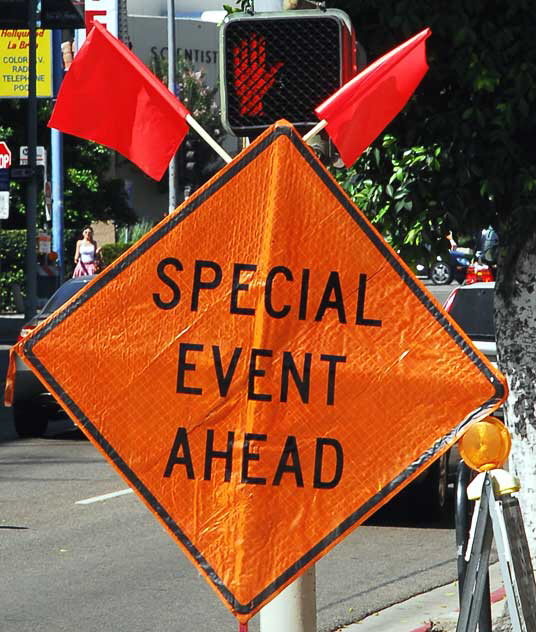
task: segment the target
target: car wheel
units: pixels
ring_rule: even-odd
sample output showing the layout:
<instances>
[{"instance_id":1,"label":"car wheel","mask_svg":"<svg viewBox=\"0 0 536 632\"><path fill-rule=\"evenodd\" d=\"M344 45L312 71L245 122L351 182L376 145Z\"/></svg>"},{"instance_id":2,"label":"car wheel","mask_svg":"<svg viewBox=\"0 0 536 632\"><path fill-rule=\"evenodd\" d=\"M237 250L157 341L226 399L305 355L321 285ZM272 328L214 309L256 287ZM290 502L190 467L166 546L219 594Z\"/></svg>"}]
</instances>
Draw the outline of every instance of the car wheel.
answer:
<instances>
[{"instance_id":1,"label":"car wheel","mask_svg":"<svg viewBox=\"0 0 536 632\"><path fill-rule=\"evenodd\" d=\"M432 266L431 270L430 277L433 283L437 285L450 284L453 278L453 274L451 269L449 265L442 261L438 261Z\"/></svg>"},{"instance_id":2,"label":"car wheel","mask_svg":"<svg viewBox=\"0 0 536 632\"><path fill-rule=\"evenodd\" d=\"M26 402L14 404L13 409L13 416L14 426L17 433L21 438L34 437L39 437L43 436L47 429L48 425L48 415L45 408Z\"/></svg>"},{"instance_id":3,"label":"car wheel","mask_svg":"<svg viewBox=\"0 0 536 632\"><path fill-rule=\"evenodd\" d=\"M447 510L448 502L448 453L443 455L433 463L429 467L425 478L420 485L416 485L412 490L412 496L411 500L412 508L417 514L419 518L431 522L439 522L445 517Z\"/></svg>"}]
</instances>

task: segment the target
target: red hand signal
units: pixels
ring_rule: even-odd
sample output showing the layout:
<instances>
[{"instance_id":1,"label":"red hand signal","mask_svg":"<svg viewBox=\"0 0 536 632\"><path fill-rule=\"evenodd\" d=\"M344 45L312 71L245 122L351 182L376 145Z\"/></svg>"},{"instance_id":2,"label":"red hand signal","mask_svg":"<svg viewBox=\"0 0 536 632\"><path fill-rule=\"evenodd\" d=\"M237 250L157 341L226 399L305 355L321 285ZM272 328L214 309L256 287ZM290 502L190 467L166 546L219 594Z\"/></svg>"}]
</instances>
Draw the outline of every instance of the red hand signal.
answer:
<instances>
[{"instance_id":1,"label":"red hand signal","mask_svg":"<svg viewBox=\"0 0 536 632\"><path fill-rule=\"evenodd\" d=\"M240 103L240 115L245 116L255 116L263 113L263 98L266 92L272 87L277 73L283 65L282 61L277 62L270 69L266 69L266 45L265 38L254 33L247 39L241 40L240 44L233 49L234 81L235 87Z\"/></svg>"}]
</instances>

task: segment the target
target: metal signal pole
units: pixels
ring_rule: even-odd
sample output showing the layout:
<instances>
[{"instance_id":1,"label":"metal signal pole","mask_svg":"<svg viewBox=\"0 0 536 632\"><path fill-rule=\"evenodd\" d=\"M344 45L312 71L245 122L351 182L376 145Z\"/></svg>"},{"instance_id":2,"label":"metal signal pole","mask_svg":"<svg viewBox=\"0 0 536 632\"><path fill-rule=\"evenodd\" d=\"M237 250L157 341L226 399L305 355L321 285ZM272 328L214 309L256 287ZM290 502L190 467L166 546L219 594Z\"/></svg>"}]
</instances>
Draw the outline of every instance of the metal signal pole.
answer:
<instances>
[{"instance_id":1,"label":"metal signal pole","mask_svg":"<svg viewBox=\"0 0 536 632\"><path fill-rule=\"evenodd\" d=\"M37 131L36 61L36 0L28 0L28 27L29 31L28 56L28 89L27 112L28 166L32 174L26 185L26 226L27 230L25 271L26 275L26 292L25 315L26 319L33 317L37 310L37 261L36 250L37 196L36 159Z\"/></svg>"},{"instance_id":2,"label":"metal signal pole","mask_svg":"<svg viewBox=\"0 0 536 632\"><path fill-rule=\"evenodd\" d=\"M316 632L317 628L316 605L316 575L315 566L311 566L305 573L300 576L269 603L262 608L259 615L261 632L270 632L275 629L284 632ZM255 7L260 12L278 11L282 10L282 0L256 0Z\"/></svg>"},{"instance_id":3,"label":"metal signal pole","mask_svg":"<svg viewBox=\"0 0 536 632\"><path fill-rule=\"evenodd\" d=\"M58 129L50 128L51 144L52 176L52 248L58 255L59 284L63 282L65 273L64 240L64 192L63 169L63 135ZM63 69L61 45L62 41L60 29L54 29L53 34L53 65L54 97L57 97L63 75Z\"/></svg>"},{"instance_id":4,"label":"metal signal pole","mask_svg":"<svg viewBox=\"0 0 536 632\"><path fill-rule=\"evenodd\" d=\"M167 25L168 47L168 88L173 95L176 95L175 76L175 56L176 52L175 35L175 9L174 0L167 0ZM176 184L176 154L174 154L169 164L168 172L169 192L169 196L168 213L172 213L175 209L177 205Z\"/></svg>"}]
</instances>

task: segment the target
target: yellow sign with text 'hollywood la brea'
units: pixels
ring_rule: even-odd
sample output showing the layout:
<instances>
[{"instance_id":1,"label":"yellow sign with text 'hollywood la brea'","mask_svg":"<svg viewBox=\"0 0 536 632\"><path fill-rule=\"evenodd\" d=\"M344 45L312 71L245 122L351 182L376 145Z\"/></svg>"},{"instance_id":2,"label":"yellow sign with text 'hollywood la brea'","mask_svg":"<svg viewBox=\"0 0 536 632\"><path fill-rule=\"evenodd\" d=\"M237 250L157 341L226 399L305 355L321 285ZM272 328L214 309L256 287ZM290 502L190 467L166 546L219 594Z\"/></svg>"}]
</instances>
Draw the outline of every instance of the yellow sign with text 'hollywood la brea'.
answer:
<instances>
[{"instance_id":1,"label":"yellow sign with text 'hollywood la brea'","mask_svg":"<svg viewBox=\"0 0 536 632\"><path fill-rule=\"evenodd\" d=\"M29 39L27 29L0 29L0 98L26 98L28 94ZM52 97L52 61L51 30L38 29L36 33L36 93L38 97Z\"/></svg>"}]
</instances>

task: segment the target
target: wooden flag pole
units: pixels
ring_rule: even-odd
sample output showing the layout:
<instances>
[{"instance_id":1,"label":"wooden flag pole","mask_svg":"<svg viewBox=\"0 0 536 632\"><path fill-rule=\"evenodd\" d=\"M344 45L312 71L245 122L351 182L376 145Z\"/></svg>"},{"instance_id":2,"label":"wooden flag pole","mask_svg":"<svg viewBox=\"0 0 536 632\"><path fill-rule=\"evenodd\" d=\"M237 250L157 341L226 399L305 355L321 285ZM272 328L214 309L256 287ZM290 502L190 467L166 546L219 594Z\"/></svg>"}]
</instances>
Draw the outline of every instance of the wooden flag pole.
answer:
<instances>
[{"instance_id":1,"label":"wooden flag pole","mask_svg":"<svg viewBox=\"0 0 536 632\"><path fill-rule=\"evenodd\" d=\"M226 163L230 163L232 161L232 157L215 141L193 117L191 114L187 114L186 120L191 127L207 142Z\"/></svg>"},{"instance_id":2,"label":"wooden flag pole","mask_svg":"<svg viewBox=\"0 0 536 632\"><path fill-rule=\"evenodd\" d=\"M303 136L303 140L304 142L308 142L311 138L318 134L321 130L325 128L328 124L326 120L321 120L320 122L315 125L312 129Z\"/></svg>"}]
</instances>

